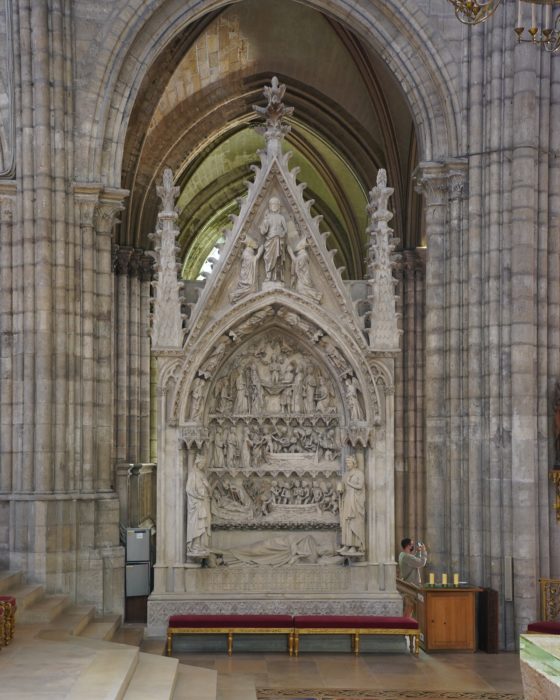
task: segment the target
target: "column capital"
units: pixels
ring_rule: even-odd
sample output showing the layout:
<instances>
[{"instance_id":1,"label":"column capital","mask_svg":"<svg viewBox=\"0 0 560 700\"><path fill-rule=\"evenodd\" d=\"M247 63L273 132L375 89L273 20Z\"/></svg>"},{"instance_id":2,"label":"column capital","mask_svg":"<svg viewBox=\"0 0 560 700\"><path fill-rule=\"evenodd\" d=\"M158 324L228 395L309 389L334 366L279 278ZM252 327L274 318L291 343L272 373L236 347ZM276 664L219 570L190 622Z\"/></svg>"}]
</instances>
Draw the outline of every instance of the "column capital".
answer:
<instances>
[{"instance_id":1,"label":"column capital","mask_svg":"<svg viewBox=\"0 0 560 700\"><path fill-rule=\"evenodd\" d=\"M115 245L113 248L113 271L118 275L129 275L130 262L134 251L132 247Z\"/></svg>"},{"instance_id":2,"label":"column capital","mask_svg":"<svg viewBox=\"0 0 560 700\"><path fill-rule=\"evenodd\" d=\"M426 205L431 207L436 206L443 206L447 201L462 198L466 186L468 166L467 159L457 158L442 162L421 162L413 172L413 181L417 192L424 195Z\"/></svg>"}]
</instances>

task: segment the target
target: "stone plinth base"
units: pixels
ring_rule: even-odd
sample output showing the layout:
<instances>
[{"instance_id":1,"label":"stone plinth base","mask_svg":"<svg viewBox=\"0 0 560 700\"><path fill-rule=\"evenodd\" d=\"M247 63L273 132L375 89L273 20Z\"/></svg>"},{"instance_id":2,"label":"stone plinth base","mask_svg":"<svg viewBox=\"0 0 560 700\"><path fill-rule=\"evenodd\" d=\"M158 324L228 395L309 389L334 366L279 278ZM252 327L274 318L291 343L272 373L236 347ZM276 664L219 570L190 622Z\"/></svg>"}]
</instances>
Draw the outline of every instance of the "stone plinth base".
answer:
<instances>
[{"instance_id":1,"label":"stone plinth base","mask_svg":"<svg viewBox=\"0 0 560 700\"><path fill-rule=\"evenodd\" d=\"M177 594L151 595L148 601L148 626L146 634L150 636L165 636L169 616L176 614L290 614L298 615L311 614L368 615L398 616L402 614L402 599L399 594L378 593L380 594L344 595L328 595L324 594L301 596L287 594L281 597L267 596L251 596L242 594L226 596L196 596L185 594Z\"/></svg>"},{"instance_id":2,"label":"stone plinth base","mask_svg":"<svg viewBox=\"0 0 560 700\"><path fill-rule=\"evenodd\" d=\"M0 513L8 514L11 525L10 549L7 553L7 567L22 571L27 582L42 584L49 593L68 594L75 603L94 605L99 614L122 613L124 594L124 548L119 545L119 504L114 492L83 494L11 494L5 498L0 497Z\"/></svg>"},{"instance_id":3,"label":"stone plinth base","mask_svg":"<svg viewBox=\"0 0 560 700\"><path fill-rule=\"evenodd\" d=\"M298 565L277 567L263 566L233 568L225 567L193 569L181 564L173 567L156 566L156 587L148 601L148 635L160 636L165 633L169 616L173 614L336 614L363 614L397 616L402 614L402 598L396 591L394 564L354 563L349 566Z\"/></svg>"}]
</instances>

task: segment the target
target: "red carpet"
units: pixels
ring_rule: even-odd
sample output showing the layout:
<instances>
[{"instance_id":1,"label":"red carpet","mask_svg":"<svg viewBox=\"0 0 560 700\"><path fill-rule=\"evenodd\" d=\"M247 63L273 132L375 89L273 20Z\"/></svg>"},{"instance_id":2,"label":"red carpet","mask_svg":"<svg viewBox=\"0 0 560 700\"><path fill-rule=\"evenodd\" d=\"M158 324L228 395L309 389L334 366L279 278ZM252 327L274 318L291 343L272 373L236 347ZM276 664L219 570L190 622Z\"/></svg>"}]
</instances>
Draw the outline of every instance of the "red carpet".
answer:
<instances>
[{"instance_id":1,"label":"red carpet","mask_svg":"<svg viewBox=\"0 0 560 700\"><path fill-rule=\"evenodd\" d=\"M374 690L368 689L360 690L322 689L280 689L262 688L257 690L257 700L523 700L522 696L515 693L492 691L439 691L417 690Z\"/></svg>"}]
</instances>

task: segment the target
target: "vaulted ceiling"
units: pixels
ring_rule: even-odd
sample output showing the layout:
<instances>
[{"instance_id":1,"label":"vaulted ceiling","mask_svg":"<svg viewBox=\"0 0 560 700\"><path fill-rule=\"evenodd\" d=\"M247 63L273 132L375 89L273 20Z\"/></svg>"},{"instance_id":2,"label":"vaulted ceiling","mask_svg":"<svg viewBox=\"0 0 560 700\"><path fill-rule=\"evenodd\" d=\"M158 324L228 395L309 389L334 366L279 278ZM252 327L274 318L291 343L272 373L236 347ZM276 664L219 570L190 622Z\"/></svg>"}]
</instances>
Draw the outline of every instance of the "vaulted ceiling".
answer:
<instances>
[{"instance_id":1,"label":"vaulted ceiling","mask_svg":"<svg viewBox=\"0 0 560 700\"><path fill-rule=\"evenodd\" d=\"M225 7L184 30L162 53L146 75L129 122L124 155L122 185L132 193L118 235L119 244L149 248L148 234L155 229L158 204L154 189L164 167L171 167L181 191L178 199L181 250L184 276L194 280L238 207L237 200L243 196L264 139L252 128L259 123L251 105L265 103L262 90L275 74L287 87L284 103L295 108L286 147L294 153L289 165L300 167L299 180L307 183L305 196L314 200L312 212L323 216L322 229L330 231L329 245L338 250L336 265L346 267L349 278L362 278L364 269L367 192L375 182L378 167L386 167L390 185L394 188L395 232L407 248L420 244L418 202L411 188L411 174L416 158L414 127L406 101L384 63L352 33L323 14L291 0L245 0Z\"/></svg>"}]
</instances>

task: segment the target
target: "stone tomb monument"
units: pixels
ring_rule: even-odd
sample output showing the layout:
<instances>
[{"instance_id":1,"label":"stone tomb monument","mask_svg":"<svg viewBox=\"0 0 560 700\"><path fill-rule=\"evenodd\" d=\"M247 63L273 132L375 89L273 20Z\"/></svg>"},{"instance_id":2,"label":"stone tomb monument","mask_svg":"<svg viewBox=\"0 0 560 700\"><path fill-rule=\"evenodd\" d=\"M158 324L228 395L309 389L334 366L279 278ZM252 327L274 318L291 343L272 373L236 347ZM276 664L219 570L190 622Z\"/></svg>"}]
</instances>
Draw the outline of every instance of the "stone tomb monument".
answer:
<instances>
[{"instance_id":1,"label":"stone tomb monument","mask_svg":"<svg viewBox=\"0 0 560 700\"><path fill-rule=\"evenodd\" d=\"M166 171L158 193L162 202L155 239L156 270L151 347L157 362L158 410L158 535L154 590L148 602L149 634L163 634L170 613L343 613L400 614L402 604L395 585L393 452L394 436L394 354L399 350L393 274L394 248L387 201L392 192L382 170L370 195L368 314L360 317L317 224L310 212L312 202L307 201L280 145L290 128L284 119L293 112L282 103L285 88L274 78L265 90L268 106L255 108L266 119L261 163L204 288L187 316L178 278L175 199L177 195L171 171Z\"/></svg>"}]
</instances>

